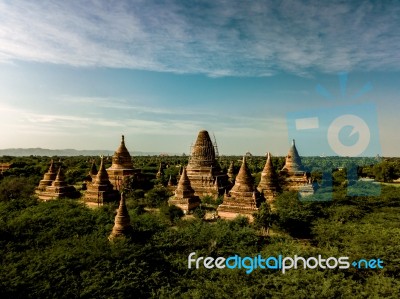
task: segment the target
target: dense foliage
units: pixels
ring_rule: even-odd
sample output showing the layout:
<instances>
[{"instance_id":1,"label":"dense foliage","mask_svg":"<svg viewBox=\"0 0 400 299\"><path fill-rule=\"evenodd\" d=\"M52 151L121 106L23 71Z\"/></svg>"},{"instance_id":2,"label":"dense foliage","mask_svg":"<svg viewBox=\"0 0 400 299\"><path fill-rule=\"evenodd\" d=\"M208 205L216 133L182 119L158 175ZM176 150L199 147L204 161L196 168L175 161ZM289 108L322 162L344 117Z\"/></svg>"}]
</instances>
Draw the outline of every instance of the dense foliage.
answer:
<instances>
[{"instance_id":1,"label":"dense foliage","mask_svg":"<svg viewBox=\"0 0 400 299\"><path fill-rule=\"evenodd\" d=\"M232 221L218 220L214 221L204 220L204 210L197 210L194 217L183 217L182 210L164 205L169 195L168 189L159 184L148 190L131 188L127 198L127 203L134 232L132 239L109 242L107 238L112 229L117 205L107 205L97 209L89 209L77 200L65 199L39 203L32 194L37 181L35 174L21 175L28 162L17 175L5 175L0 182L0 298L254 298L399 298L400 291L400 188L383 185L379 197L351 197L346 194L346 176L341 172L335 173L333 179L333 197L328 201L309 202L300 200L296 193L284 193L277 198L275 209L264 203L253 224L249 224L246 218L238 218ZM291 269L284 274L278 270L267 270L257 269L247 275L244 269L188 269L188 255L194 251L197 256L226 257L237 254L241 256L305 256L349 256L350 260L378 258L384 261L384 269ZM217 201L205 197L203 209L215 206ZM36 163L44 173L48 164L48 159ZM89 159L82 159L73 166L79 169L81 163L89 168ZM154 159L151 173L156 174L159 160ZM177 174L178 166L170 171Z\"/></svg>"}]
</instances>

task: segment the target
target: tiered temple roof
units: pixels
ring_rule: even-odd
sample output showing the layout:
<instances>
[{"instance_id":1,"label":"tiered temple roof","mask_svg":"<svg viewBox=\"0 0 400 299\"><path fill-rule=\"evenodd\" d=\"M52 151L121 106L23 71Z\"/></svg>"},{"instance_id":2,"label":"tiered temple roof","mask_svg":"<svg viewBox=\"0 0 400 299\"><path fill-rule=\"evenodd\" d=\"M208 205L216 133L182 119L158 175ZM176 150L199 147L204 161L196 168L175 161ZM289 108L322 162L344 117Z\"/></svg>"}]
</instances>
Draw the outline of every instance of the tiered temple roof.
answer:
<instances>
[{"instance_id":1,"label":"tiered temple roof","mask_svg":"<svg viewBox=\"0 0 400 299\"><path fill-rule=\"evenodd\" d=\"M111 241L116 238L126 237L130 237L132 235L133 229L130 222L130 218L126 205L125 201L125 197L123 193L121 193L121 196L119 206L117 213L115 217L114 226L111 233L109 237L110 242Z\"/></svg>"},{"instance_id":2,"label":"tiered temple roof","mask_svg":"<svg viewBox=\"0 0 400 299\"><path fill-rule=\"evenodd\" d=\"M109 176L110 181L117 190L120 190L125 177L133 175L136 173L140 172L140 170L134 169L131 156L130 156L129 152L126 147L125 143L124 134L122 137L120 145L113 155L112 159L112 163L111 167L106 170Z\"/></svg>"},{"instance_id":3,"label":"tiered temple roof","mask_svg":"<svg viewBox=\"0 0 400 299\"><path fill-rule=\"evenodd\" d=\"M186 167L185 169L184 167L174 195L168 200L168 204L177 206L183 210L186 213L191 210L196 208L200 203L199 197L195 195L195 190L191 187L191 183L187 175Z\"/></svg>"},{"instance_id":4,"label":"tiered temple roof","mask_svg":"<svg viewBox=\"0 0 400 299\"><path fill-rule=\"evenodd\" d=\"M65 180L65 176L61 166L60 166L55 179L52 181L51 186L47 186L43 191L43 188L36 191L37 194L39 199L47 201L48 200L61 198L68 197L75 198L73 197L78 197L79 194L74 187L75 186L68 185L66 181Z\"/></svg>"},{"instance_id":5,"label":"tiered temple roof","mask_svg":"<svg viewBox=\"0 0 400 299\"><path fill-rule=\"evenodd\" d=\"M44 191L47 186L51 186L52 182L56 179L57 173L55 169L54 162L55 161L51 160L50 166L48 170L44 175L43 179L41 180L37 189L37 190L41 190Z\"/></svg>"},{"instance_id":6,"label":"tiered temple roof","mask_svg":"<svg viewBox=\"0 0 400 299\"><path fill-rule=\"evenodd\" d=\"M235 184L231 190L225 194L223 203L217 208L218 214L221 218L232 219L239 215L242 215L248 217L250 221L254 220L252 214L258 211L257 203L259 196L254 189L253 185L254 181L252 176L247 166L246 159L244 155L242 164L238 174L236 177Z\"/></svg>"},{"instance_id":7,"label":"tiered temple roof","mask_svg":"<svg viewBox=\"0 0 400 299\"><path fill-rule=\"evenodd\" d=\"M200 197L206 195L210 195L215 197L224 192L228 184L228 176L222 172L216 159L214 146L207 131L203 130L198 133L199 134L193 147L187 168L187 175L190 181L191 185L195 192L195 195ZM216 180L218 184L215 184Z\"/></svg>"},{"instance_id":8,"label":"tiered temple roof","mask_svg":"<svg viewBox=\"0 0 400 299\"><path fill-rule=\"evenodd\" d=\"M119 195L118 191L114 190L112 185L109 179L109 177L104 165L104 159L102 155L101 162L99 170L97 174L94 178L92 182L88 184L87 189L85 193L85 202L89 202L96 203L99 205L103 204L105 202L109 202L118 200Z\"/></svg>"},{"instance_id":9,"label":"tiered temple roof","mask_svg":"<svg viewBox=\"0 0 400 299\"><path fill-rule=\"evenodd\" d=\"M277 193L279 189L278 178L272 163L271 155L268 151L267 158L267 160L263 170L261 174L261 179L257 189L258 189L259 192L263 193L268 202L271 202L277 195Z\"/></svg>"}]
</instances>

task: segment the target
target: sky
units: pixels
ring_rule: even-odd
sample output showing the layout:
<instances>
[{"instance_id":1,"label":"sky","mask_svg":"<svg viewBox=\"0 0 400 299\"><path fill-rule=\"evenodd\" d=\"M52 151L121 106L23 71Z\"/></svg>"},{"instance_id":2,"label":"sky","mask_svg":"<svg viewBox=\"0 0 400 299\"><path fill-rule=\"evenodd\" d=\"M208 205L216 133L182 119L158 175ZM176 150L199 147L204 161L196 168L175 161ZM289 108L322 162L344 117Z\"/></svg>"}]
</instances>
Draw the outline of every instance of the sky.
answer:
<instances>
[{"instance_id":1,"label":"sky","mask_svg":"<svg viewBox=\"0 0 400 299\"><path fill-rule=\"evenodd\" d=\"M220 154L245 154L263 155L268 151L277 156L286 154L293 138L301 155L365 155L400 156L399 112L400 108L400 3L393 1L154 1L0 1L0 148L102 149L115 151L123 133L129 151L188 153L200 129L205 129L216 138Z\"/></svg>"}]
</instances>

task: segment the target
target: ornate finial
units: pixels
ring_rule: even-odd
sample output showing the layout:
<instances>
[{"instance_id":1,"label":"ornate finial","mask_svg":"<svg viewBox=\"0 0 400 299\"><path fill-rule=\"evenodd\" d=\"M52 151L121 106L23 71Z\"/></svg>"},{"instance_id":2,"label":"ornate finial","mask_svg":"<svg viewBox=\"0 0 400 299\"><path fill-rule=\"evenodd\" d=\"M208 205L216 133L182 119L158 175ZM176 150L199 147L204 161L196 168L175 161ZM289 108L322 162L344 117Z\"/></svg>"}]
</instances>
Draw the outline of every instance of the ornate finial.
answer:
<instances>
[{"instance_id":1,"label":"ornate finial","mask_svg":"<svg viewBox=\"0 0 400 299\"><path fill-rule=\"evenodd\" d=\"M292 140L292 145L295 146L295 139Z\"/></svg>"},{"instance_id":2,"label":"ornate finial","mask_svg":"<svg viewBox=\"0 0 400 299\"><path fill-rule=\"evenodd\" d=\"M124 142L124 135L122 135L122 142Z\"/></svg>"}]
</instances>

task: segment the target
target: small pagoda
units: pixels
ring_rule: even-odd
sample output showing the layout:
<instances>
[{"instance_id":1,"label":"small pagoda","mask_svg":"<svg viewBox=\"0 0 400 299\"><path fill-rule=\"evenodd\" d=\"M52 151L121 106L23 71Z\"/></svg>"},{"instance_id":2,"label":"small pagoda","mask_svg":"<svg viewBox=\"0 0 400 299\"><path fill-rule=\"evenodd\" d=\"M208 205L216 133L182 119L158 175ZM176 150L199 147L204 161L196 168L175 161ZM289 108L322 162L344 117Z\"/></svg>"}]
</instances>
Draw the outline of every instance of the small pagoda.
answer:
<instances>
[{"instance_id":1,"label":"small pagoda","mask_svg":"<svg viewBox=\"0 0 400 299\"><path fill-rule=\"evenodd\" d=\"M98 172L91 183L88 183L86 192L85 193L84 199L86 203L96 203L101 206L103 203L117 201L119 197L119 192L113 188L113 186L110 181L109 177L104 165L104 158L102 155L100 166Z\"/></svg>"},{"instance_id":2,"label":"small pagoda","mask_svg":"<svg viewBox=\"0 0 400 299\"><path fill-rule=\"evenodd\" d=\"M115 217L114 226L110 235L108 238L111 241L115 239L116 238L120 238L131 237L132 235L133 229L130 222L130 217L126 206L125 197L123 193L121 193L120 201L116 216Z\"/></svg>"},{"instance_id":3,"label":"small pagoda","mask_svg":"<svg viewBox=\"0 0 400 299\"><path fill-rule=\"evenodd\" d=\"M76 190L74 186L70 185L69 186L65 180L65 176L61 166L60 166L55 179L56 180L52 181L51 185L46 187L44 191L42 188L42 191L38 190L37 194L39 199L42 200L46 201L54 199L63 198L67 197L70 198L75 198L79 196L79 192Z\"/></svg>"},{"instance_id":4,"label":"small pagoda","mask_svg":"<svg viewBox=\"0 0 400 299\"><path fill-rule=\"evenodd\" d=\"M233 219L239 215L245 216L249 218L250 222L253 221L253 213L258 212L258 203L261 199L259 193L255 191L253 186L254 182L253 178L247 166L245 155L243 161L233 187L230 191L225 193L223 203L219 205L217 211L219 217L227 219Z\"/></svg>"},{"instance_id":5,"label":"small pagoda","mask_svg":"<svg viewBox=\"0 0 400 299\"><path fill-rule=\"evenodd\" d=\"M191 151L191 155L187 167L187 175L196 196L201 197L206 195L210 195L214 197L223 194L228 185L228 176L222 172L216 158L215 149L213 144L207 131L201 130Z\"/></svg>"},{"instance_id":6,"label":"small pagoda","mask_svg":"<svg viewBox=\"0 0 400 299\"><path fill-rule=\"evenodd\" d=\"M126 148L124 134L122 137L120 145L112 157L112 163L111 167L107 169L108 176L111 183L116 190L120 190L122 186L123 182L126 177L131 176L141 171L133 167L132 159L129 152Z\"/></svg>"},{"instance_id":7,"label":"small pagoda","mask_svg":"<svg viewBox=\"0 0 400 299\"><path fill-rule=\"evenodd\" d=\"M43 179L40 181L39 185L36 190L39 191L45 191L45 190L47 186L51 186L53 181L56 179L57 173L54 165L54 161L52 160L51 160L49 169L48 170L44 175Z\"/></svg>"},{"instance_id":8,"label":"small pagoda","mask_svg":"<svg viewBox=\"0 0 400 299\"><path fill-rule=\"evenodd\" d=\"M269 203L271 203L276 197L279 191L278 177L273 166L270 152L268 152L267 157L266 163L263 170L261 174L261 178L259 184L257 188L260 193L263 193L264 197L267 201Z\"/></svg>"},{"instance_id":9,"label":"small pagoda","mask_svg":"<svg viewBox=\"0 0 400 299\"><path fill-rule=\"evenodd\" d=\"M195 195L195 190L191 187L191 183L188 177L186 168L183 168L183 170L174 195L168 201L168 205L174 205L182 209L185 214L199 206L200 202L199 197Z\"/></svg>"},{"instance_id":10,"label":"small pagoda","mask_svg":"<svg viewBox=\"0 0 400 299\"><path fill-rule=\"evenodd\" d=\"M305 171L303 166L295 144L295 140L293 138L292 144L286 157L284 166L280 172L279 175L282 186L283 191L287 190L291 190L298 191L301 196L305 196L314 194L314 190L313 185L311 182L310 175Z\"/></svg>"}]
</instances>

